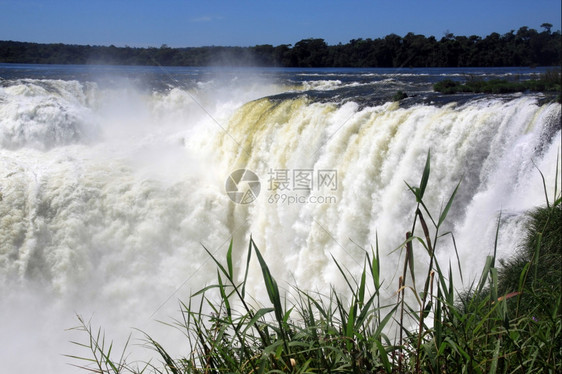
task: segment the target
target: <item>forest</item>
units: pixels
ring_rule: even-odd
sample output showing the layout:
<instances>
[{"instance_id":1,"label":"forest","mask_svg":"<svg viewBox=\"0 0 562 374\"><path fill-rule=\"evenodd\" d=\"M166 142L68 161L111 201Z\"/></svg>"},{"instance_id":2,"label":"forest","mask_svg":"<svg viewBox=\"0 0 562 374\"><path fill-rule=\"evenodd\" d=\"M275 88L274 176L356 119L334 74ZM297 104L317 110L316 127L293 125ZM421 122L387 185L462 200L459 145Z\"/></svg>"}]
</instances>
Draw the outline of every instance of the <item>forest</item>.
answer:
<instances>
[{"instance_id":1,"label":"forest","mask_svg":"<svg viewBox=\"0 0 562 374\"><path fill-rule=\"evenodd\" d=\"M328 45L324 39L316 38L303 39L293 45L285 44L274 46L269 44L244 47L207 46L203 47L172 48L166 45L145 48L129 47L52 44L46 44L12 41L0 41L0 63L67 64L159 65L166 66L252 66L275 67L488 67L511 66L561 66L561 30L552 31L552 24L543 23L540 31L524 26L503 34L494 32L485 37L475 36L459 36L446 32L439 40L435 37L409 33L402 37L393 33L381 38L354 39L345 44Z\"/></svg>"}]
</instances>

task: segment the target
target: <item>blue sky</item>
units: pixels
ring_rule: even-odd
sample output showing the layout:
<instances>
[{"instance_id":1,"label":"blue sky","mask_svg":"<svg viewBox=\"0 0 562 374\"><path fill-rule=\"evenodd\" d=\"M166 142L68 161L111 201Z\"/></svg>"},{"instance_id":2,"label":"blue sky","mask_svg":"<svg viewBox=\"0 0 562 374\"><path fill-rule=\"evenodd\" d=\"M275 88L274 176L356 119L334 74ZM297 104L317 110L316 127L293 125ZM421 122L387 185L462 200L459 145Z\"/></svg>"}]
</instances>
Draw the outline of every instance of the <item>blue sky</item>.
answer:
<instances>
[{"instance_id":1,"label":"blue sky","mask_svg":"<svg viewBox=\"0 0 562 374\"><path fill-rule=\"evenodd\" d=\"M0 39L46 43L57 42L75 44L130 46L140 47L168 45L174 47L214 45L233 46L251 46L259 44L293 44L302 39L313 37L325 39L328 44L346 43L355 38L378 38L393 33L403 36L408 32L441 38L447 30L456 35L487 35L492 32L505 33L523 26L541 30L540 25L546 22L553 24L553 30L559 30L561 22L561 0L419 0L323 1L317 0L257 1L103 0L0 0Z\"/></svg>"}]
</instances>

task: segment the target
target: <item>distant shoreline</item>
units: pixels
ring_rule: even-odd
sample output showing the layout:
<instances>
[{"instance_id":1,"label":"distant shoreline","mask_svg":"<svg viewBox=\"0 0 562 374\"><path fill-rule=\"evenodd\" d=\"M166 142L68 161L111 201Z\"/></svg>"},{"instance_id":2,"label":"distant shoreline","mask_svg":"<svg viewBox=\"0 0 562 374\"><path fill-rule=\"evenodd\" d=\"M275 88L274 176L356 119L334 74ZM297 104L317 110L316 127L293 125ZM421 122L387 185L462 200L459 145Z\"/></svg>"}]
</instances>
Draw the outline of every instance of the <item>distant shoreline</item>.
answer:
<instances>
[{"instance_id":1,"label":"distant shoreline","mask_svg":"<svg viewBox=\"0 0 562 374\"><path fill-rule=\"evenodd\" d=\"M492 33L484 38L474 35L467 37L448 34L440 39L409 33L403 37L393 34L377 39L353 39L348 44L327 45L323 39L305 39L293 44L271 45L267 44L250 47L232 47L218 46L171 48L166 45L145 48L129 47L52 44L12 41L0 41L0 63L20 63L74 65L90 64L136 66L219 66L242 67L351 67L375 68L444 67L507 67L560 66L562 59L560 40L561 36L560 30L552 32L548 28L541 32L522 26L517 32L513 31L505 34Z\"/></svg>"}]
</instances>

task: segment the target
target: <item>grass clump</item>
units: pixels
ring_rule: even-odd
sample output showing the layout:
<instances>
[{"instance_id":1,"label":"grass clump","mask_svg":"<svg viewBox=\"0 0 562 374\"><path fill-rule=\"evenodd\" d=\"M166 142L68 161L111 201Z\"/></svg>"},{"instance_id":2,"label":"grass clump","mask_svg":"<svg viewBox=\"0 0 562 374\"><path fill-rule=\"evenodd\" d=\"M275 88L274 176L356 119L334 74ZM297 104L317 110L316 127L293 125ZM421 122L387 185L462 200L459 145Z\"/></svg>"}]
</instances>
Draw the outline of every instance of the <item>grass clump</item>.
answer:
<instances>
[{"instance_id":1,"label":"grass clump","mask_svg":"<svg viewBox=\"0 0 562 374\"><path fill-rule=\"evenodd\" d=\"M518 308L521 313L531 313L537 318L545 317L544 310L550 309L546 306L552 303L551 294L561 294L562 262L561 244L562 240L562 210L559 203L554 208L538 208L529 213L530 220L529 224L530 228L524 243L518 250L514 257L500 262L501 266L499 274L499 289L501 294L508 294L516 291L521 293ZM514 288L521 283L522 289Z\"/></svg>"},{"instance_id":2,"label":"grass clump","mask_svg":"<svg viewBox=\"0 0 562 374\"><path fill-rule=\"evenodd\" d=\"M123 355L115 362L111 355L111 345L106 345L103 335L96 333L81 318L79 327L88 337L87 343L75 343L90 350L92 358L73 357L86 362L87 369L99 373L441 373L553 373L562 371L562 334L560 274L552 271L553 259L560 259L560 196L551 204L534 213L528 241L522 255L497 268L495 250L487 258L479 279L470 286L468 292L459 294L454 284L451 263L444 268L435 255L443 240L450 240L454 235L441 231L458 188L453 191L442 211L433 215L423 202L431 170L429 153L419 185L407 185L415 200L412 227L399 249L404 253L404 263L398 285L384 285L395 289L395 301L382 299L381 259L378 245L365 253L363 271L356 278L334 259L349 290L346 298L331 288L327 295L294 289L291 300L282 296L277 283L254 241L250 237L245 266L236 276L232 258L232 241L223 263L207 251L217 267L216 282L195 293L186 303L181 303L181 318L175 326L184 332L191 351L186 357L172 358L156 340L146 335L147 342L161 357L160 363L142 363L140 367L125 362ZM257 303L246 291L250 261L258 261L268 298L267 306ZM414 273L414 254L425 257L426 269ZM535 299L542 300L539 307Z\"/></svg>"},{"instance_id":3,"label":"grass clump","mask_svg":"<svg viewBox=\"0 0 562 374\"><path fill-rule=\"evenodd\" d=\"M553 70L541 74L533 79L522 81L512 81L496 79L490 80L482 80L472 79L465 82L455 81L448 79L435 83L433 87L435 91L445 94L464 93L483 93L500 94L531 91L534 92L554 92L559 93L561 90L561 73L557 71Z\"/></svg>"},{"instance_id":4,"label":"grass clump","mask_svg":"<svg viewBox=\"0 0 562 374\"><path fill-rule=\"evenodd\" d=\"M400 101L408 97L407 93L406 93L401 90L399 90L393 95L392 100L393 101Z\"/></svg>"}]
</instances>

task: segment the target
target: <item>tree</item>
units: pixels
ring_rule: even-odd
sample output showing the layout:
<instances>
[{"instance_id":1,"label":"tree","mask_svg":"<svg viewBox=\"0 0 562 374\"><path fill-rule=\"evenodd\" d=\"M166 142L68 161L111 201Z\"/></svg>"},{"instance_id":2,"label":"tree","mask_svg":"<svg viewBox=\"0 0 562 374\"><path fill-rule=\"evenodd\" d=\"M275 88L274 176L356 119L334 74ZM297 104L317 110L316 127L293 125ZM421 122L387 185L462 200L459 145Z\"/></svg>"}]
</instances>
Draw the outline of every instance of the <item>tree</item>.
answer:
<instances>
[{"instance_id":1,"label":"tree","mask_svg":"<svg viewBox=\"0 0 562 374\"><path fill-rule=\"evenodd\" d=\"M548 23L542 23L540 27L544 28L547 33L550 33L550 31L553 26L552 24Z\"/></svg>"},{"instance_id":2,"label":"tree","mask_svg":"<svg viewBox=\"0 0 562 374\"><path fill-rule=\"evenodd\" d=\"M0 41L0 62L13 63L81 64L86 63L107 63L127 65L153 65L202 66L212 64L266 66L307 67L431 67L446 66L456 67L475 66L559 66L561 61L560 30L551 33L552 24L542 23L543 31L539 32L526 26L504 34L492 33L484 38L477 36L456 36L447 30L441 39L408 33L404 37L394 34L375 39L351 39L349 43L330 46L323 39L313 38L301 40L294 45L286 44L274 46L268 44L251 47L221 47L171 48L164 43L160 47L138 48L109 46L92 46L56 44L43 44L6 41Z\"/></svg>"},{"instance_id":3,"label":"tree","mask_svg":"<svg viewBox=\"0 0 562 374\"><path fill-rule=\"evenodd\" d=\"M325 62L328 55L328 47L323 39L315 39L311 38L302 40L296 43L293 49L293 54L296 58L296 66L301 67L322 67L326 66Z\"/></svg>"}]
</instances>

